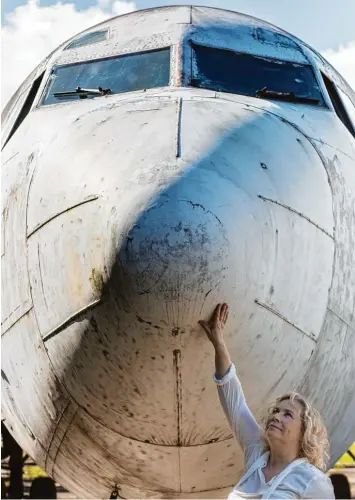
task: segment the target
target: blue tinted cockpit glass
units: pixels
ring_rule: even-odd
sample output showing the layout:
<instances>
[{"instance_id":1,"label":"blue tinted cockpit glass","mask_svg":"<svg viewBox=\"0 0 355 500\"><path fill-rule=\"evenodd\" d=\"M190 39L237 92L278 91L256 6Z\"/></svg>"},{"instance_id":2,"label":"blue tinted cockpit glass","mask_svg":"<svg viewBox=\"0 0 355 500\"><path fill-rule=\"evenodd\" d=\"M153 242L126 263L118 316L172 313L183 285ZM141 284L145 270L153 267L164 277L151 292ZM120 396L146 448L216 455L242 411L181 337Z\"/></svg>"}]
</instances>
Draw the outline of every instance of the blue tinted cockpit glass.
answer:
<instances>
[{"instance_id":1,"label":"blue tinted cockpit glass","mask_svg":"<svg viewBox=\"0 0 355 500\"><path fill-rule=\"evenodd\" d=\"M313 104L324 106L324 101L314 73L311 66L239 53L228 50L217 49L193 44L193 57L192 86L224 92L256 97L257 92L266 87L268 91L283 93L293 93L300 98L316 100Z\"/></svg>"},{"instance_id":2,"label":"blue tinted cockpit glass","mask_svg":"<svg viewBox=\"0 0 355 500\"><path fill-rule=\"evenodd\" d=\"M169 85L170 65L170 48L153 51L121 56L112 58L54 67L51 74L43 100L41 105L47 105L67 101L78 100L80 95L71 95L55 96L56 93L74 93L76 88L87 89L95 89L102 88L111 90L110 94L120 93L165 86ZM98 96L88 94L85 98L93 98Z\"/></svg>"}]
</instances>

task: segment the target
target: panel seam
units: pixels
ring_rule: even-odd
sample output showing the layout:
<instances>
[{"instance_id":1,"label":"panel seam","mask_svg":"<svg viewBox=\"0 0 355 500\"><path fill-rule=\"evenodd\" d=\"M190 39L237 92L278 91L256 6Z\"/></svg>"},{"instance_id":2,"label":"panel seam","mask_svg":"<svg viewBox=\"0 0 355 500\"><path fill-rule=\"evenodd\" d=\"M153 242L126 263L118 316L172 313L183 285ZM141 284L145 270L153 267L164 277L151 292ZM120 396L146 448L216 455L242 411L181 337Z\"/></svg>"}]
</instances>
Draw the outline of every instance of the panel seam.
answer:
<instances>
[{"instance_id":1,"label":"panel seam","mask_svg":"<svg viewBox=\"0 0 355 500\"><path fill-rule=\"evenodd\" d=\"M48 219L34 227L27 235L28 239L39 230L53 220L67 212L84 204L97 200L99 197L99 195L92 195L86 199L85 200L75 204L57 213Z\"/></svg>"},{"instance_id":2,"label":"panel seam","mask_svg":"<svg viewBox=\"0 0 355 500\"><path fill-rule=\"evenodd\" d=\"M284 321L292 326L306 336L316 343L317 339L315 335L311 332L307 332L294 323L289 320L283 315L279 312L267 304L262 302L256 298L254 301L257 304L280 318Z\"/></svg>"}]
</instances>

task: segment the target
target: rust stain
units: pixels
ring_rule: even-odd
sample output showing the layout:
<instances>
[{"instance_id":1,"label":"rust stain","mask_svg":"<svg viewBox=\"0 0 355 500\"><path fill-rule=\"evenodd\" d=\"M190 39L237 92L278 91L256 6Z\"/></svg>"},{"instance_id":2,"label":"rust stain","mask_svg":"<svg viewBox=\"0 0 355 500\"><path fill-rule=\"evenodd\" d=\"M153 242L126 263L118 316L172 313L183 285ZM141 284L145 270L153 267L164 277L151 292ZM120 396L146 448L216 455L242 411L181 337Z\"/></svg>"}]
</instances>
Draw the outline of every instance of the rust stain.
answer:
<instances>
[{"instance_id":1,"label":"rust stain","mask_svg":"<svg viewBox=\"0 0 355 500\"><path fill-rule=\"evenodd\" d=\"M160 329L163 328L157 325L155 325L150 321L145 320L138 315L136 313L136 317L139 322L142 323L149 324L147 325L151 326L156 329Z\"/></svg>"},{"instance_id":2,"label":"rust stain","mask_svg":"<svg viewBox=\"0 0 355 500\"><path fill-rule=\"evenodd\" d=\"M5 206L2 213L3 218L3 222L6 222L8 216L9 210L8 206Z\"/></svg>"},{"instance_id":3,"label":"rust stain","mask_svg":"<svg viewBox=\"0 0 355 500\"><path fill-rule=\"evenodd\" d=\"M91 275L89 278L89 281L91 285L94 295L94 297L100 297L103 289L104 281L102 273L97 270L94 268L92 268Z\"/></svg>"}]
</instances>

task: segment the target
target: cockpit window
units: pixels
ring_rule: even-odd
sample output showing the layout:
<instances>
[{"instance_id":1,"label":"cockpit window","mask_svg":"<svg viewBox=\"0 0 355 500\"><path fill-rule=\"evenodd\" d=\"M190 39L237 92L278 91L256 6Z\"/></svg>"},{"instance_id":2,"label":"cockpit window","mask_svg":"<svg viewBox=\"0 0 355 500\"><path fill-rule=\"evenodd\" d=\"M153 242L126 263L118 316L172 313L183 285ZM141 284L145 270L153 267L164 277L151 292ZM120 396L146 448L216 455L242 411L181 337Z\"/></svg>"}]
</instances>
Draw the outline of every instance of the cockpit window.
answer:
<instances>
[{"instance_id":1,"label":"cockpit window","mask_svg":"<svg viewBox=\"0 0 355 500\"><path fill-rule=\"evenodd\" d=\"M93 98L99 95L113 94L165 86L169 85L170 65L170 48L128 55L111 58L54 67L51 74L43 100L41 105L47 105L67 101L77 100L81 98Z\"/></svg>"},{"instance_id":2,"label":"cockpit window","mask_svg":"<svg viewBox=\"0 0 355 500\"><path fill-rule=\"evenodd\" d=\"M97 43L103 41L107 39L108 32L108 28L103 30L96 31L88 33L87 33L83 35L79 38L71 42L66 46L64 50L67 50L80 47L91 44Z\"/></svg>"},{"instance_id":3,"label":"cockpit window","mask_svg":"<svg viewBox=\"0 0 355 500\"><path fill-rule=\"evenodd\" d=\"M317 81L311 66L239 53L192 44L193 53L192 86L225 92L269 99L276 99L325 106L324 101Z\"/></svg>"}]
</instances>

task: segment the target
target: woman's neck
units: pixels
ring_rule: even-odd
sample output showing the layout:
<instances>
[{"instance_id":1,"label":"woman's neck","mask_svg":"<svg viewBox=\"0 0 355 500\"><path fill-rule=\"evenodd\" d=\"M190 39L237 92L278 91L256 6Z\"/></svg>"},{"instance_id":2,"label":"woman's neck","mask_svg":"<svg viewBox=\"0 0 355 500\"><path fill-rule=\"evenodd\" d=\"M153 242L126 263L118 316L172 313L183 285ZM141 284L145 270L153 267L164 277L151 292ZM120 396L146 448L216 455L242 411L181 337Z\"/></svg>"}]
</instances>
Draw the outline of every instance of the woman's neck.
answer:
<instances>
[{"instance_id":1,"label":"woman's neck","mask_svg":"<svg viewBox=\"0 0 355 500\"><path fill-rule=\"evenodd\" d=\"M284 468L296 459L298 455L298 452L287 447L283 446L279 448L270 448L269 467L273 470L280 469L280 470Z\"/></svg>"}]
</instances>

